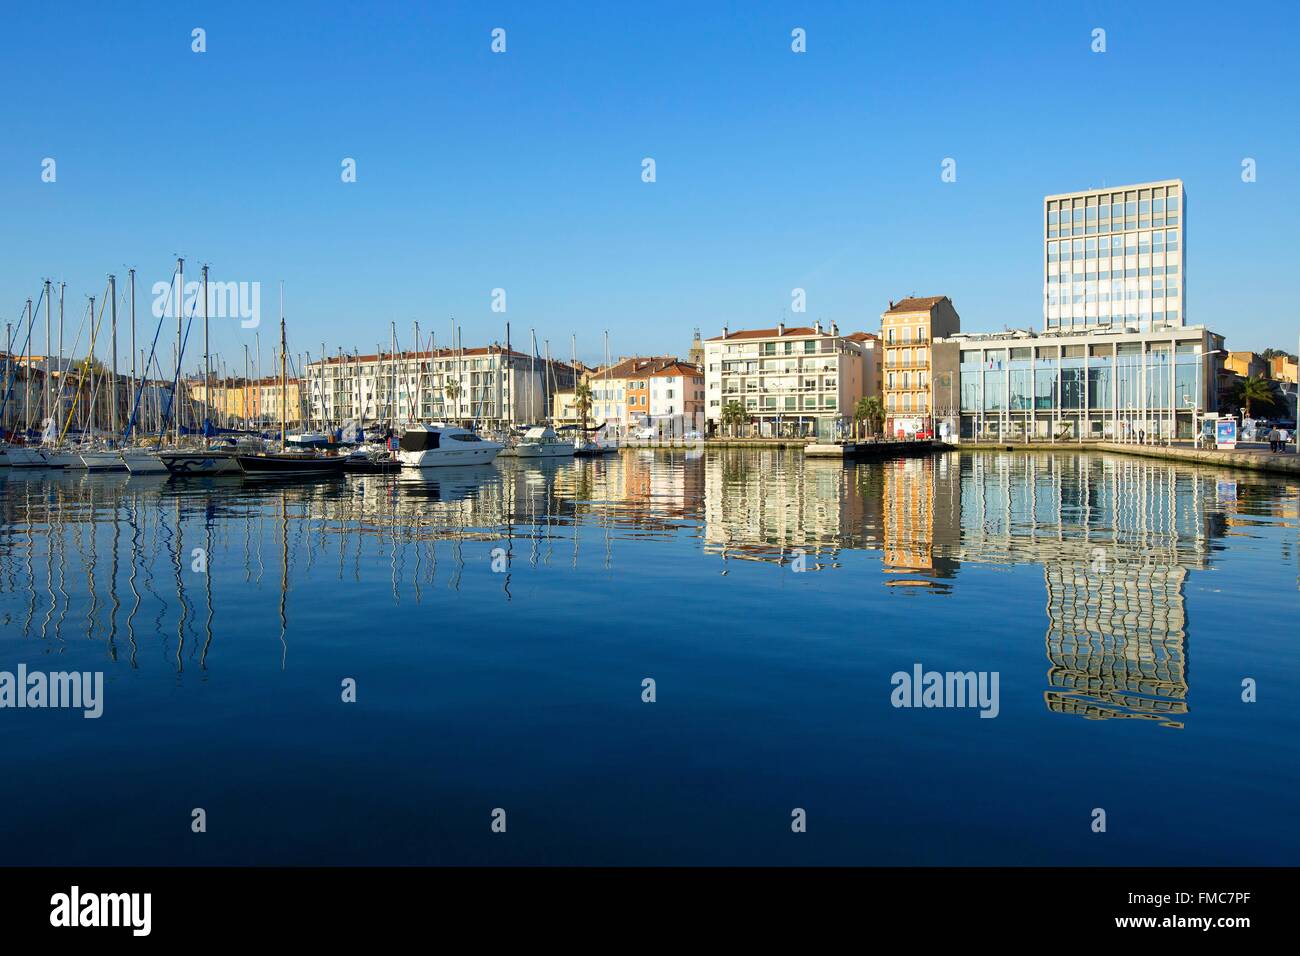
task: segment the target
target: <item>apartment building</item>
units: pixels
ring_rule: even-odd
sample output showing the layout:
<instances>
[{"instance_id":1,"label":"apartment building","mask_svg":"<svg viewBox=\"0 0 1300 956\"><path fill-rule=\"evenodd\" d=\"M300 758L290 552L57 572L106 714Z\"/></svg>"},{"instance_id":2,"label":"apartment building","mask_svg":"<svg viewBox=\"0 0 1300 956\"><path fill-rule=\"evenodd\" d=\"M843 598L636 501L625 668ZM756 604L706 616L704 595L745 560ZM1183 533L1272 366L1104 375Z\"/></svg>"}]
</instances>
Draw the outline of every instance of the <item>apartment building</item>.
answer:
<instances>
[{"instance_id":1,"label":"apartment building","mask_svg":"<svg viewBox=\"0 0 1300 956\"><path fill-rule=\"evenodd\" d=\"M889 304L888 310L882 314L881 336L884 358L883 392L886 420L885 430L887 435L908 437L931 430L935 410L931 399L931 367L930 344L934 338L951 335L960 331L960 318L948 296L906 298Z\"/></svg>"},{"instance_id":2,"label":"apartment building","mask_svg":"<svg viewBox=\"0 0 1300 956\"><path fill-rule=\"evenodd\" d=\"M656 368L647 375L648 389L648 424L672 427L684 432L703 427L703 415L705 399L705 382L702 370L699 366L685 362L675 361Z\"/></svg>"},{"instance_id":3,"label":"apartment building","mask_svg":"<svg viewBox=\"0 0 1300 956\"><path fill-rule=\"evenodd\" d=\"M621 358L607 367L592 372L588 379L593 395L592 419L598 424L605 423L621 428L640 424L650 416L650 390L649 375L657 369L676 363L678 359L673 356L635 356Z\"/></svg>"},{"instance_id":4,"label":"apartment building","mask_svg":"<svg viewBox=\"0 0 1300 956\"><path fill-rule=\"evenodd\" d=\"M352 420L399 422L444 420L481 422L496 425L537 422L550 414L554 393L573 389L577 377L572 366L492 345L484 347L338 356L306 364L306 401L311 419L336 423Z\"/></svg>"},{"instance_id":5,"label":"apartment building","mask_svg":"<svg viewBox=\"0 0 1300 956\"><path fill-rule=\"evenodd\" d=\"M762 436L834 438L850 421L856 401L867 393L868 357L875 358L874 343L862 336L841 335L836 323L824 330L819 322L810 327L787 327L783 323L774 328L731 331L724 326L722 334L704 342L705 414L709 429L721 429L725 409L734 402L744 410L746 421L745 431Z\"/></svg>"}]
</instances>

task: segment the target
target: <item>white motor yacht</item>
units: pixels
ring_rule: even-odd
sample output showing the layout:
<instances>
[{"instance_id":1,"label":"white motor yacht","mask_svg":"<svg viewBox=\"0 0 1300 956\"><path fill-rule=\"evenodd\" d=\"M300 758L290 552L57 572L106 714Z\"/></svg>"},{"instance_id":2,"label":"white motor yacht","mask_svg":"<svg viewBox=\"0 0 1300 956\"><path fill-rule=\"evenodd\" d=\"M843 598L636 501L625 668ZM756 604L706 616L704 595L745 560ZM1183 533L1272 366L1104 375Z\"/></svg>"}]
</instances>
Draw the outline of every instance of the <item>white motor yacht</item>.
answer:
<instances>
[{"instance_id":1,"label":"white motor yacht","mask_svg":"<svg viewBox=\"0 0 1300 956\"><path fill-rule=\"evenodd\" d=\"M523 458L542 458L573 457L575 449L573 441L560 439L553 428L549 426L535 426L527 430L523 437L515 447L515 456Z\"/></svg>"},{"instance_id":2,"label":"white motor yacht","mask_svg":"<svg viewBox=\"0 0 1300 956\"><path fill-rule=\"evenodd\" d=\"M397 457L403 467L424 468L440 466L456 466L488 463L495 459L503 447L500 443L483 439L469 430L450 426L416 425L407 429L401 437Z\"/></svg>"}]
</instances>

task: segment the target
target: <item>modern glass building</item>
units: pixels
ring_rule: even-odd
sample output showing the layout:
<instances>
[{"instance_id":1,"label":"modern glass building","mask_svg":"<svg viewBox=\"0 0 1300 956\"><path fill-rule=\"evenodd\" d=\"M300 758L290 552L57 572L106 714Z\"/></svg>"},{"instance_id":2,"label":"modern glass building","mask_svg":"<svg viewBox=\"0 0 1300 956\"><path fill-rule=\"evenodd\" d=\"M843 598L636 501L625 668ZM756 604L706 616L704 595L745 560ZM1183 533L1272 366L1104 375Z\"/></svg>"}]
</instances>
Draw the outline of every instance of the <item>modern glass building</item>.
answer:
<instances>
[{"instance_id":1,"label":"modern glass building","mask_svg":"<svg viewBox=\"0 0 1300 956\"><path fill-rule=\"evenodd\" d=\"M1043 205L1044 330L1065 331L1111 326L1128 326L1147 332L1165 326L1183 326L1186 318L1186 196L1182 181L1177 179L1046 196Z\"/></svg>"},{"instance_id":2,"label":"modern glass building","mask_svg":"<svg viewBox=\"0 0 1300 956\"><path fill-rule=\"evenodd\" d=\"M934 341L935 407L962 439L1001 441L1150 441L1192 438L1203 415L1216 409L1215 385L1222 358L1223 337L1199 326L1149 331L1129 330L1037 333L1026 330L987 334L960 334Z\"/></svg>"}]
</instances>

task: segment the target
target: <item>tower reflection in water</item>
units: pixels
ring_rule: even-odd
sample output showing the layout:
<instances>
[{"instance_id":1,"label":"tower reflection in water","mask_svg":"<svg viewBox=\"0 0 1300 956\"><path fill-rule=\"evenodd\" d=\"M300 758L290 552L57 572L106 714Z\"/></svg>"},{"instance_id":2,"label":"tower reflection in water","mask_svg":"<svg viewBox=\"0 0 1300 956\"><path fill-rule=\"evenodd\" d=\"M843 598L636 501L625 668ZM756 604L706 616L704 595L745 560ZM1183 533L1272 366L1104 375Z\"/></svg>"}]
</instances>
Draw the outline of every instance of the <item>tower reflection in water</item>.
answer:
<instances>
[{"instance_id":1,"label":"tower reflection in water","mask_svg":"<svg viewBox=\"0 0 1300 956\"><path fill-rule=\"evenodd\" d=\"M469 562L500 555L499 599L512 601L512 583L540 567L639 573L636 567L619 567L619 541L698 550L696 559L723 571L735 560L861 577L861 604L953 592L962 564L1041 565L1046 593L1046 706L1051 712L1093 719L1129 718L1180 728L1188 712L1187 578L1210 564L1211 542L1225 527L1213 475L1157 461L1074 453L965 453L854 464L810 459L784 450L711 450L704 453L628 451L611 458L560 463L512 462L418 474L265 487L215 479L172 482L163 477L94 475L6 476L0 490L0 609L5 625L55 652L74 632L106 643L108 659L137 665L144 635L157 635L176 670L205 669L214 653L214 617L237 614L249 590L274 589L283 667L291 659L294 580L336 580L341 599L375 601L374 589L346 590L386 569L389 601L426 601L433 586L460 591ZM191 573L198 551L210 561L220 554L222 576ZM917 605L916 627L926 627L925 608ZM230 577L232 554L241 572Z\"/></svg>"},{"instance_id":2,"label":"tower reflection in water","mask_svg":"<svg viewBox=\"0 0 1300 956\"><path fill-rule=\"evenodd\" d=\"M1187 615L1184 591L1188 570L1207 568L1210 539L1223 520L1206 509L1214 481L1166 463L1132 458L1040 454L963 457L961 483L963 559L968 560L1033 561L1043 566L1047 600L1046 652L1050 665L1044 699L1050 711L1093 719L1126 718L1157 721L1164 726L1182 728L1188 697Z\"/></svg>"}]
</instances>

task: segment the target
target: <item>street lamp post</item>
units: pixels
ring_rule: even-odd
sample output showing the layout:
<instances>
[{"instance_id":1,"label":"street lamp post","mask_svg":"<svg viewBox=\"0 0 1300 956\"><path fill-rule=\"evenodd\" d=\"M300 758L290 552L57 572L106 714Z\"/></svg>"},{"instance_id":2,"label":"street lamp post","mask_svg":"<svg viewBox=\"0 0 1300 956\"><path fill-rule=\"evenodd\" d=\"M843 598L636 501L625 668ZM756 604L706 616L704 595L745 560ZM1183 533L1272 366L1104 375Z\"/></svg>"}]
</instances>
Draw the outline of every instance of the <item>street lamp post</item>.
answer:
<instances>
[{"instance_id":1,"label":"street lamp post","mask_svg":"<svg viewBox=\"0 0 1300 956\"><path fill-rule=\"evenodd\" d=\"M1195 402L1193 409L1193 446L1198 447L1201 440L1201 431L1197 419L1196 408L1200 408L1204 390L1201 386L1201 379L1202 369L1210 355L1226 354L1225 350L1217 349L1202 353L1197 364L1197 380ZM1217 378L1214 386L1217 391Z\"/></svg>"}]
</instances>

